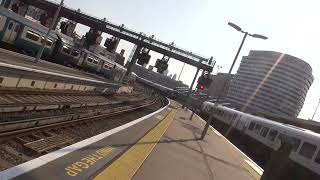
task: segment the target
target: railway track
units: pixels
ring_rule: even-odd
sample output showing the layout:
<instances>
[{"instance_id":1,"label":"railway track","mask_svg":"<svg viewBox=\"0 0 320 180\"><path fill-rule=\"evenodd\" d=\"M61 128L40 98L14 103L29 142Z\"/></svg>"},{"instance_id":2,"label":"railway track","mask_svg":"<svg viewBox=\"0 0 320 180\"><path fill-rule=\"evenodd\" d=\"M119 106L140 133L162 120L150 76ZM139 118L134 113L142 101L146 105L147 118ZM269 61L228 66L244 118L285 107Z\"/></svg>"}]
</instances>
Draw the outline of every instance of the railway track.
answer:
<instances>
[{"instance_id":1,"label":"railway track","mask_svg":"<svg viewBox=\"0 0 320 180\"><path fill-rule=\"evenodd\" d=\"M72 114L61 116L56 116L54 121L51 116L43 119L29 119L23 121L0 123L0 170L6 169L60 148L64 147L87 138L122 125L149 113L161 107L167 102L161 97L156 97L150 96L147 98L138 100L133 103L125 105L121 104L112 108L105 109L94 115L90 115L85 117L79 117L78 114Z\"/></svg>"},{"instance_id":2,"label":"railway track","mask_svg":"<svg viewBox=\"0 0 320 180\"><path fill-rule=\"evenodd\" d=\"M96 112L82 114L77 113L73 113L65 115L57 116L52 116L46 117L15 121L0 123L0 138L6 137L15 136L20 133L28 132L45 128L51 128L59 126L62 126L74 123L85 121L100 120L108 117L127 112L139 109L144 107L149 106L155 103L156 99L152 99L150 100L141 100L143 101L147 101L142 103L138 100L135 104L124 106L120 105L117 107L112 108L103 110Z\"/></svg>"},{"instance_id":3,"label":"railway track","mask_svg":"<svg viewBox=\"0 0 320 180\"><path fill-rule=\"evenodd\" d=\"M68 92L50 91L46 91L14 90L6 90L0 89L0 122L11 121L17 119L22 119L34 117L40 117L47 114L63 114L79 111L85 109L101 109L111 107L117 104L124 104L139 100L147 97L147 95L137 92L132 95L128 94L118 95L117 94L107 95L99 93L90 92Z\"/></svg>"}]
</instances>

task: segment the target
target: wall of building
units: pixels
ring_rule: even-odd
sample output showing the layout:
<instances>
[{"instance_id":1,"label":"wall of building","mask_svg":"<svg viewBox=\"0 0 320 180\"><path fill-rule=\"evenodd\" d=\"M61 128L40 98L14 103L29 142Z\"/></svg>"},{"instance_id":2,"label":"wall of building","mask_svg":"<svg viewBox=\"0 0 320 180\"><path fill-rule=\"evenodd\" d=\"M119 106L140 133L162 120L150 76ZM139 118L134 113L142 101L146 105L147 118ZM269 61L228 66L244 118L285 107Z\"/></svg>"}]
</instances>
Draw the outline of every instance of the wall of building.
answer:
<instances>
[{"instance_id":1,"label":"wall of building","mask_svg":"<svg viewBox=\"0 0 320 180\"><path fill-rule=\"evenodd\" d=\"M217 98L219 95L221 99L225 99L225 97L227 93L229 87L229 83L233 76L234 75L229 75L226 73L219 73L216 75L210 75L210 77L208 78L212 79L212 81L208 89L207 90L207 94L213 98Z\"/></svg>"},{"instance_id":2,"label":"wall of building","mask_svg":"<svg viewBox=\"0 0 320 180\"><path fill-rule=\"evenodd\" d=\"M250 51L248 56L243 57L239 68L236 75L231 82L228 92L227 99L230 102L236 105L243 110L250 111L265 112L288 116L297 116L302 108L307 93L313 81L312 69L310 65L302 60L295 57L277 52L267 51Z\"/></svg>"}]
</instances>

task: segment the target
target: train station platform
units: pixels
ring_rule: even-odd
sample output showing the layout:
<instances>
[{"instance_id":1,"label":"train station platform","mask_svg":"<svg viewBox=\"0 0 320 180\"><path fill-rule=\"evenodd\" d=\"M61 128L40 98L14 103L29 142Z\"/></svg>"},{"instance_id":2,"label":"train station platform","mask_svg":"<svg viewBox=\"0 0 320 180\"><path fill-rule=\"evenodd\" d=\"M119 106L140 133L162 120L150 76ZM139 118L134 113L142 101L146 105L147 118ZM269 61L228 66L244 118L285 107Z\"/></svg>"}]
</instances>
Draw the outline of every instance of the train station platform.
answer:
<instances>
[{"instance_id":1,"label":"train station platform","mask_svg":"<svg viewBox=\"0 0 320 180\"><path fill-rule=\"evenodd\" d=\"M34 89L55 90L59 90L66 91L64 90L83 91L91 91L111 93L120 92L131 92L130 88L122 83L113 81L105 78L96 74L91 73L82 71L61 65L46 61L41 60L35 64L35 58L21 54L3 49L0 48L0 69L1 73L0 80L0 84L2 88L25 88Z\"/></svg>"},{"instance_id":2,"label":"train station platform","mask_svg":"<svg viewBox=\"0 0 320 180\"><path fill-rule=\"evenodd\" d=\"M7 170L0 172L0 179L44 179L48 180L53 179L93 179L97 180L120 179L147 180L151 179L155 180L162 179L205 180L209 179L220 180L235 180L259 179L263 171L250 159L234 146L212 127L203 141L199 139L205 122L199 116L194 116L192 120L189 119L191 112L181 109L179 104L171 101L171 105L163 108L153 113L124 125L57 151L43 156Z\"/></svg>"}]
</instances>

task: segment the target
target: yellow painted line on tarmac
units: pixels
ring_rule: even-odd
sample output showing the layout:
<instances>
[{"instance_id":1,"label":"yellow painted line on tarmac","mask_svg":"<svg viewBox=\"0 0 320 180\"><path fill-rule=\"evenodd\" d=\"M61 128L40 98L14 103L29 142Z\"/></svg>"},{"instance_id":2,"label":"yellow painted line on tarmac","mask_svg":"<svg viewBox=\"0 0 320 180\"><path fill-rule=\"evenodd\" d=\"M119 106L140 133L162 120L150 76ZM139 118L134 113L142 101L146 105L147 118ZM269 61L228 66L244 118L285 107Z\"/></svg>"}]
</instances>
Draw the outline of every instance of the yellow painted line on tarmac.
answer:
<instances>
[{"instance_id":1,"label":"yellow painted line on tarmac","mask_svg":"<svg viewBox=\"0 0 320 180\"><path fill-rule=\"evenodd\" d=\"M120 157L108 167L94 178L94 180L107 180L111 179L124 180L128 180L132 178L139 169L143 163L150 154L170 125L174 118L178 110L172 110L161 123L160 123L148 133L141 139L132 147Z\"/></svg>"}]
</instances>

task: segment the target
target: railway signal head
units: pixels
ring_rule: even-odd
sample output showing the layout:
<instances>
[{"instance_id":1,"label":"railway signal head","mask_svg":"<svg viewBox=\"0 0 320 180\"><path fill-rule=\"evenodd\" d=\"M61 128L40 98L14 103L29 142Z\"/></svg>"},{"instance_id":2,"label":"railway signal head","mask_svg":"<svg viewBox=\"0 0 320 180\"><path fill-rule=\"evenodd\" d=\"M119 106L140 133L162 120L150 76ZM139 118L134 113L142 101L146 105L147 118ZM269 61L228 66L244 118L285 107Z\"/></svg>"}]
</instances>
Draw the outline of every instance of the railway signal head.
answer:
<instances>
[{"instance_id":1,"label":"railway signal head","mask_svg":"<svg viewBox=\"0 0 320 180\"><path fill-rule=\"evenodd\" d=\"M209 88L210 85L212 80L210 79L208 74L207 73L203 74L203 75L199 77L197 87L197 89L202 91L208 88Z\"/></svg>"},{"instance_id":2,"label":"railway signal head","mask_svg":"<svg viewBox=\"0 0 320 180\"><path fill-rule=\"evenodd\" d=\"M138 56L138 59L137 64L141 65L146 64L148 64L150 60L151 56L148 54L150 50L149 50L145 48L143 49L142 50Z\"/></svg>"}]
</instances>

